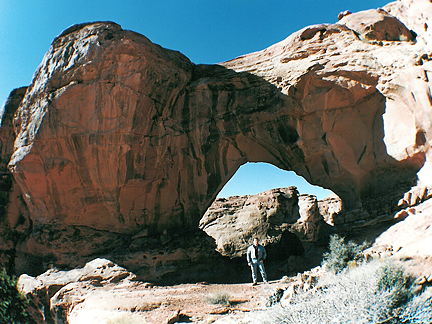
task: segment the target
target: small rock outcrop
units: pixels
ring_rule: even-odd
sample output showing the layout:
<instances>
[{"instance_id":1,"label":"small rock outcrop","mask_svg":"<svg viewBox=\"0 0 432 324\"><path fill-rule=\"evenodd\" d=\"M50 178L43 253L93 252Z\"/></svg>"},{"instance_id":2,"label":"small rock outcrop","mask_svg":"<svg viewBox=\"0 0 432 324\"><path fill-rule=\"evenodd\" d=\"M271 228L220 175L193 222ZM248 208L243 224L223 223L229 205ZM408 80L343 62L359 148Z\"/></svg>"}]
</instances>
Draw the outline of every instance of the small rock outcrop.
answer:
<instances>
[{"instance_id":1,"label":"small rock outcrop","mask_svg":"<svg viewBox=\"0 0 432 324\"><path fill-rule=\"evenodd\" d=\"M49 270L35 278L28 275L21 275L18 280L18 289L30 300L30 307L29 309L33 319L39 323L71 323L68 319L71 311L84 301L84 296L90 290L115 285L121 286L121 282L133 286L132 282L135 278L134 274L106 259L96 259L87 263L84 268L77 269L69 271L61 271L54 269Z\"/></svg>"},{"instance_id":2,"label":"small rock outcrop","mask_svg":"<svg viewBox=\"0 0 432 324\"><path fill-rule=\"evenodd\" d=\"M414 42L415 40L416 34L408 29L402 22L382 9L376 10L367 10L344 16L338 23L345 25L355 32L361 40L366 41L409 41Z\"/></svg>"},{"instance_id":3,"label":"small rock outcrop","mask_svg":"<svg viewBox=\"0 0 432 324\"><path fill-rule=\"evenodd\" d=\"M337 23L311 26L302 29L269 48L216 65L196 65L180 53L162 48L141 35L127 30L112 22L99 22L72 26L54 40L21 101L13 99L2 120L1 136L8 149L2 147L1 170L6 162L13 178L6 174L7 189L2 191L1 254L9 264L19 272L35 266L45 267L52 263L73 268L99 255L109 255L128 264L136 263L134 254L145 250L147 243L137 244L143 237L157 245L197 228L200 220L219 192L241 165L247 162L267 162L285 170L293 170L309 182L331 190L342 199L342 212L333 214L331 222L343 228L362 225L381 215L389 215L401 209L398 202L411 187L418 184L432 188L431 124L432 44L429 19L432 15L432 3L427 1L400 0L381 9L346 15ZM15 138L13 151L9 159L11 138ZM193 258L180 253L173 258ZM150 277L150 267L141 271ZM16 135L9 132L13 123Z\"/></svg>"},{"instance_id":4,"label":"small rock outcrop","mask_svg":"<svg viewBox=\"0 0 432 324\"><path fill-rule=\"evenodd\" d=\"M86 267L68 271L61 271L54 269L49 270L35 278L28 275L20 275L18 282L18 289L30 300L30 307L29 309L33 319L39 323L69 323L68 319L69 313L73 308L83 301L83 296L85 291L115 284L119 284L122 281L129 283L135 279L135 275L123 268L106 259L96 259L84 265ZM78 285L80 289L76 289Z\"/></svg>"}]
</instances>

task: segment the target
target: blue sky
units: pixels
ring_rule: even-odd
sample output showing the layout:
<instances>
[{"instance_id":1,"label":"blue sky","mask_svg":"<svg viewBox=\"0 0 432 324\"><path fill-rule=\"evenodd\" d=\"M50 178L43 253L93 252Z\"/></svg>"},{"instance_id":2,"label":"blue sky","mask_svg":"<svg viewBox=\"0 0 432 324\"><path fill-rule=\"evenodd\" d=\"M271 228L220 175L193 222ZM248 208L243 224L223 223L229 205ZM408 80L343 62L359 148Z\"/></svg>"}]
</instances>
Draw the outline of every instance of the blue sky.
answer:
<instances>
[{"instance_id":1,"label":"blue sky","mask_svg":"<svg viewBox=\"0 0 432 324\"><path fill-rule=\"evenodd\" d=\"M288 37L292 33L311 24L336 22L338 13L345 10L355 11L382 7L390 1L378 0L335 0L331 1L253 0L138 0L134 1L92 0L57 1L39 0L0 0L0 101L4 102L12 89L29 84L35 71L54 38L65 29L73 24L91 21L108 20L118 23L125 29L136 31L146 36L152 41L166 48L177 50L186 55L193 63L218 63L252 52L261 50ZM272 167L261 164L249 164L242 167L224 189L223 195L256 193L272 188L273 184L265 184L268 178L279 178L283 184L275 186L288 186L297 184L287 182L298 181L288 173L273 175ZM258 172L255 178L260 185L247 184L238 177L244 172L249 175L245 179L251 179L250 172ZM232 182L238 183L231 191ZM257 187L253 192L247 188Z\"/></svg>"}]
</instances>

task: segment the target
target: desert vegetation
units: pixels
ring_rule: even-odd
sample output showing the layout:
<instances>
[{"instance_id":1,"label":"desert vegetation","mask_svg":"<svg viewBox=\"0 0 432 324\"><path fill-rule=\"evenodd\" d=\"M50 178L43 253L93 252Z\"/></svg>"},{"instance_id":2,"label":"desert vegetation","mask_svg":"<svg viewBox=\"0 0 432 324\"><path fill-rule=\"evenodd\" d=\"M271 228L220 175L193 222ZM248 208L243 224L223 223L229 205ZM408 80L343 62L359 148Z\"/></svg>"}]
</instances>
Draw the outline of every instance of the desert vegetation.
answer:
<instances>
[{"instance_id":1,"label":"desert vegetation","mask_svg":"<svg viewBox=\"0 0 432 324\"><path fill-rule=\"evenodd\" d=\"M26 310L27 305L28 303L24 296L18 291L16 278L9 276L4 268L0 272L0 323L18 324L22 324L31 323L30 317Z\"/></svg>"},{"instance_id":2,"label":"desert vegetation","mask_svg":"<svg viewBox=\"0 0 432 324\"><path fill-rule=\"evenodd\" d=\"M430 290L422 289L415 281L401 266L386 258L373 259L368 261L363 256L362 250L367 244L358 245L352 242L345 242L344 238L333 236L330 242L329 252L325 254L322 266L322 274L314 287L308 290L298 289L290 298L289 302L282 301L265 311L255 312L248 323L353 323L432 323L432 294Z\"/></svg>"},{"instance_id":3,"label":"desert vegetation","mask_svg":"<svg viewBox=\"0 0 432 324\"><path fill-rule=\"evenodd\" d=\"M369 245L369 243L365 242L359 245L351 241L345 242L345 238L341 237L336 234L330 237L329 248L328 252L324 253L322 265L335 274L339 273L349 266L355 265L363 260L363 252Z\"/></svg>"},{"instance_id":4,"label":"desert vegetation","mask_svg":"<svg viewBox=\"0 0 432 324\"><path fill-rule=\"evenodd\" d=\"M217 305L230 306L229 294L226 292L220 292L209 295L207 298L208 302L212 304Z\"/></svg>"}]
</instances>

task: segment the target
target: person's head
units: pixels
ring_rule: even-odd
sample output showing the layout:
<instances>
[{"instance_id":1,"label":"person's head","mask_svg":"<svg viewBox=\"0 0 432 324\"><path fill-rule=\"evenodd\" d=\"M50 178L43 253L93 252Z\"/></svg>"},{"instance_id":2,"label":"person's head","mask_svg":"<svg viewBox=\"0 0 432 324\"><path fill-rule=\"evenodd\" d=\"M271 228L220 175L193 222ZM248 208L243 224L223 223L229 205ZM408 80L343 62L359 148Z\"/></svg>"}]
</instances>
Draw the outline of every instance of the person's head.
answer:
<instances>
[{"instance_id":1,"label":"person's head","mask_svg":"<svg viewBox=\"0 0 432 324\"><path fill-rule=\"evenodd\" d=\"M253 240L253 244L254 246L258 246L259 245L259 241L258 238L254 238Z\"/></svg>"}]
</instances>

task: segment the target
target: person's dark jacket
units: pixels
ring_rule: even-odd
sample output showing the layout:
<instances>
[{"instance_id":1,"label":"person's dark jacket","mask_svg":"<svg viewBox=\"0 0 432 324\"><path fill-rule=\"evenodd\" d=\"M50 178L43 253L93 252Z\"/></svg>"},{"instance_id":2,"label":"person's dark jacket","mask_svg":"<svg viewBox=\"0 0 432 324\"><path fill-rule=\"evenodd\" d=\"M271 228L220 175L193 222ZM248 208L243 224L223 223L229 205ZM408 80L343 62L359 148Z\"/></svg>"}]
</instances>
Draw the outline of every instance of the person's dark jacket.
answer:
<instances>
[{"instance_id":1,"label":"person's dark jacket","mask_svg":"<svg viewBox=\"0 0 432 324\"><path fill-rule=\"evenodd\" d=\"M256 250L254 245L252 245L248 247L247 252L247 262L250 263L252 262L252 259L256 259L258 262L264 260L266 257L266 251L264 247L265 246L259 245L257 247L258 254L256 256Z\"/></svg>"}]
</instances>

